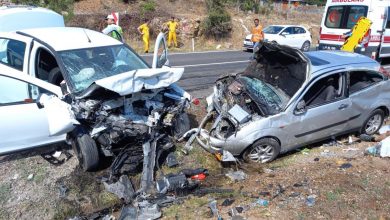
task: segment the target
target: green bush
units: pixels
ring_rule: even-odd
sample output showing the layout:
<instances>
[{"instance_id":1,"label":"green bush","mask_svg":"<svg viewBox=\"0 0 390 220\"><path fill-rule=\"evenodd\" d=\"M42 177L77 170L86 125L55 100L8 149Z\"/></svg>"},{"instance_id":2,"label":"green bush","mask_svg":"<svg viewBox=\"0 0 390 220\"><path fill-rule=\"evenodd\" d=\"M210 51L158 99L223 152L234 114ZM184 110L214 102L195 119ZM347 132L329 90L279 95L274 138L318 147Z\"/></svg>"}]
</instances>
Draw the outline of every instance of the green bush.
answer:
<instances>
[{"instance_id":1,"label":"green bush","mask_svg":"<svg viewBox=\"0 0 390 220\"><path fill-rule=\"evenodd\" d=\"M149 0L149 1L144 2L140 5L141 9L141 12L144 14L148 12L152 12L156 10L156 4L153 0Z\"/></svg>"},{"instance_id":2,"label":"green bush","mask_svg":"<svg viewBox=\"0 0 390 220\"><path fill-rule=\"evenodd\" d=\"M206 37L213 37L216 39L218 39L229 36L232 29L231 18L228 12L225 10L224 5L224 1L222 0L207 0L206 3L208 14L208 15L203 24L204 34L205 32Z\"/></svg>"}]
</instances>

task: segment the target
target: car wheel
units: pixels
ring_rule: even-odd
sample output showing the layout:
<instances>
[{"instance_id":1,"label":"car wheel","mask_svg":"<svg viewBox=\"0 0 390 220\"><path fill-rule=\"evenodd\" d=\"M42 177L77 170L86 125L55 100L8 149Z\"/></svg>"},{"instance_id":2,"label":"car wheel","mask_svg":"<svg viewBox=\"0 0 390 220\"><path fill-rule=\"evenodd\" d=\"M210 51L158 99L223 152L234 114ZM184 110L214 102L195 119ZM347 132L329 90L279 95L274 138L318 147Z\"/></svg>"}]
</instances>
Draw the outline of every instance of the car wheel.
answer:
<instances>
[{"instance_id":1,"label":"car wheel","mask_svg":"<svg viewBox=\"0 0 390 220\"><path fill-rule=\"evenodd\" d=\"M259 140L258 140L251 145L243 154L243 159L247 162L257 162L264 163L269 162L273 160L277 157L280 152L280 144L275 139L271 138L264 138Z\"/></svg>"},{"instance_id":2,"label":"car wheel","mask_svg":"<svg viewBox=\"0 0 390 220\"><path fill-rule=\"evenodd\" d=\"M383 110L379 109L377 109L373 111L364 123L361 129L361 133L363 134L372 135L376 133L381 127L383 123L384 119L384 114Z\"/></svg>"},{"instance_id":3,"label":"car wheel","mask_svg":"<svg viewBox=\"0 0 390 220\"><path fill-rule=\"evenodd\" d=\"M84 171L91 171L96 170L99 164L99 154L95 141L87 134L83 134L78 136L73 140L72 145L73 149L76 154L79 161L79 163L81 167Z\"/></svg>"},{"instance_id":4,"label":"car wheel","mask_svg":"<svg viewBox=\"0 0 390 220\"><path fill-rule=\"evenodd\" d=\"M309 51L310 49L310 42L309 41L305 41L302 46L301 50L305 52Z\"/></svg>"},{"instance_id":5,"label":"car wheel","mask_svg":"<svg viewBox=\"0 0 390 220\"><path fill-rule=\"evenodd\" d=\"M60 71L59 67L55 67L57 68L53 68L49 73L48 78L48 82L58 86L60 86L60 84L63 80L63 77Z\"/></svg>"}]
</instances>

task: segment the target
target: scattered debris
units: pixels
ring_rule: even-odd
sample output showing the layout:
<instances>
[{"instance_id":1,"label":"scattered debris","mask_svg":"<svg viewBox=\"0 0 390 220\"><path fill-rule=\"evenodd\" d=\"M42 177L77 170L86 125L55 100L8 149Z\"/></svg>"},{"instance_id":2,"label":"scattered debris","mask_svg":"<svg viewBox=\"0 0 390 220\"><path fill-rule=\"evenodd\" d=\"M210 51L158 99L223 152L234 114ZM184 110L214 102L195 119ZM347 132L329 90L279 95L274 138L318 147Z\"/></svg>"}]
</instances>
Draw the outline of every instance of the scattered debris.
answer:
<instances>
[{"instance_id":1,"label":"scattered debris","mask_svg":"<svg viewBox=\"0 0 390 220\"><path fill-rule=\"evenodd\" d=\"M390 157L390 137L388 137L384 139L379 143L373 146L369 147L365 150L365 153L370 155L384 157Z\"/></svg>"},{"instance_id":2,"label":"scattered debris","mask_svg":"<svg viewBox=\"0 0 390 220\"><path fill-rule=\"evenodd\" d=\"M365 134L362 134L359 136L360 140L367 142L371 142L375 141L375 140L374 136Z\"/></svg>"},{"instance_id":3,"label":"scattered debris","mask_svg":"<svg viewBox=\"0 0 390 220\"><path fill-rule=\"evenodd\" d=\"M235 199L233 199L227 198L229 199L225 199L222 203L222 206L228 206L232 205L235 201Z\"/></svg>"},{"instance_id":4,"label":"scattered debris","mask_svg":"<svg viewBox=\"0 0 390 220\"><path fill-rule=\"evenodd\" d=\"M269 205L269 201L264 199L258 198L260 199L257 199L255 203L261 206L268 206Z\"/></svg>"},{"instance_id":5,"label":"scattered debris","mask_svg":"<svg viewBox=\"0 0 390 220\"><path fill-rule=\"evenodd\" d=\"M104 185L106 190L116 195L121 199L123 199L126 203L130 203L133 199L135 195L135 192L131 182L130 181L127 175L122 175L117 182L110 184L106 183L108 182L103 182Z\"/></svg>"},{"instance_id":6,"label":"scattered debris","mask_svg":"<svg viewBox=\"0 0 390 220\"><path fill-rule=\"evenodd\" d=\"M317 158L314 158L314 161L318 162L320 160L317 156Z\"/></svg>"},{"instance_id":7,"label":"scattered debris","mask_svg":"<svg viewBox=\"0 0 390 220\"><path fill-rule=\"evenodd\" d=\"M289 197L296 197L300 196L300 193L298 192L294 192L290 194Z\"/></svg>"},{"instance_id":8,"label":"scattered debris","mask_svg":"<svg viewBox=\"0 0 390 220\"><path fill-rule=\"evenodd\" d=\"M379 129L378 133L379 131L379 134L387 134L385 133L390 132L390 125L384 125Z\"/></svg>"},{"instance_id":9,"label":"scattered debris","mask_svg":"<svg viewBox=\"0 0 390 220\"><path fill-rule=\"evenodd\" d=\"M30 174L27 178L28 180L32 180L34 176L34 174Z\"/></svg>"},{"instance_id":10,"label":"scattered debris","mask_svg":"<svg viewBox=\"0 0 390 220\"><path fill-rule=\"evenodd\" d=\"M64 184L60 184L59 187L59 198L65 198L67 195L68 189L69 191L68 186L67 188Z\"/></svg>"},{"instance_id":11,"label":"scattered debris","mask_svg":"<svg viewBox=\"0 0 390 220\"><path fill-rule=\"evenodd\" d=\"M311 150L307 148L303 148L305 149L300 150L301 153L305 155L308 155L310 151Z\"/></svg>"},{"instance_id":12,"label":"scattered debris","mask_svg":"<svg viewBox=\"0 0 390 220\"><path fill-rule=\"evenodd\" d=\"M19 174L15 174L12 178L12 180L17 180L19 178Z\"/></svg>"},{"instance_id":13,"label":"scattered debris","mask_svg":"<svg viewBox=\"0 0 390 220\"><path fill-rule=\"evenodd\" d=\"M247 174L246 174L241 170L237 171L233 171L231 169L229 172L225 174L228 177L233 181L238 181L245 180L247 178Z\"/></svg>"},{"instance_id":14,"label":"scattered debris","mask_svg":"<svg viewBox=\"0 0 390 220\"><path fill-rule=\"evenodd\" d=\"M122 209L118 220L130 220L137 219L137 209L135 207L129 206L124 206Z\"/></svg>"},{"instance_id":15,"label":"scattered debris","mask_svg":"<svg viewBox=\"0 0 390 220\"><path fill-rule=\"evenodd\" d=\"M215 199L210 202L209 203L209 208L210 208L213 215L213 216L219 218L217 219L222 219L219 213L217 206L217 202Z\"/></svg>"},{"instance_id":16,"label":"scattered debris","mask_svg":"<svg viewBox=\"0 0 390 220\"><path fill-rule=\"evenodd\" d=\"M61 155L63 153L60 151L56 151L52 156L58 159Z\"/></svg>"},{"instance_id":17,"label":"scattered debris","mask_svg":"<svg viewBox=\"0 0 390 220\"><path fill-rule=\"evenodd\" d=\"M137 218L135 219L142 220L152 220L160 218L162 215L162 214L157 204L152 204L147 201L143 201L138 204L139 208L139 212Z\"/></svg>"},{"instance_id":18,"label":"scattered debris","mask_svg":"<svg viewBox=\"0 0 390 220\"><path fill-rule=\"evenodd\" d=\"M343 169L347 169L352 167L352 164L348 163L342 163L344 164L340 164L342 165L338 168Z\"/></svg>"},{"instance_id":19,"label":"scattered debris","mask_svg":"<svg viewBox=\"0 0 390 220\"><path fill-rule=\"evenodd\" d=\"M170 168L174 167L178 165L179 165L179 164L175 155L174 152L172 152L168 154L166 160L166 165Z\"/></svg>"},{"instance_id":20,"label":"scattered debris","mask_svg":"<svg viewBox=\"0 0 390 220\"><path fill-rule=\"evenodd\" d=\"M316 201L316 197L318 196L315 195L309 195L308 197L307 195L306 201L306 205L310 207L314 206Z\"/></svg>"}]
</instances>

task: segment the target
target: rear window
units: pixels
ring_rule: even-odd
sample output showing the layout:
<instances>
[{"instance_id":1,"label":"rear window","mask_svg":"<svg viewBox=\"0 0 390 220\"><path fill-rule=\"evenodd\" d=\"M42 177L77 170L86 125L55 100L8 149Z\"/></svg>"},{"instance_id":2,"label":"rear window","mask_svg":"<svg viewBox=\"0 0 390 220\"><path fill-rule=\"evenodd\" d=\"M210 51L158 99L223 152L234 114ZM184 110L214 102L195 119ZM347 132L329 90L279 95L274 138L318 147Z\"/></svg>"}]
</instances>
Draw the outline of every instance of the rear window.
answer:
<instances>
[{"instance_id":1,"label":"rear window","mask_svg":"<svg viewBox=\"0 0 390 220\"><path fill-rule=\"evenodd\" d=\"M368 6L354 6L348 5L350 6L333 6L329 7L326 16L325 22L325 26L329 28L344 29L351 29L362 16L367 16Z\"/></svg>"}]
</instances>

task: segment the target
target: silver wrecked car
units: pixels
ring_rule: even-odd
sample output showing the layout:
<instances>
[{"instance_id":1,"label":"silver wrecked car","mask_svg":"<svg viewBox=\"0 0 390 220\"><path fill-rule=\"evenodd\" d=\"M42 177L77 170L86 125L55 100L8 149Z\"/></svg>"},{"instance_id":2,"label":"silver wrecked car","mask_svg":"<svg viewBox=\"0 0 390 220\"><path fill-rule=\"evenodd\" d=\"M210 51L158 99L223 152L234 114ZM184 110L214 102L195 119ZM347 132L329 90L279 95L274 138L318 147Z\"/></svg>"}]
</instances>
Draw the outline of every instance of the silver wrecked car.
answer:
<instances>
[{"instance_id":1,"label":"silver wrecked car","mask_svg":"<svg viewBox=\"0 0 390 220\"><path fill-rule=\"evenodd\" d=\"M389 116L390 100L390 83L387 72L375 61L367 57L356 54L337 51L319 51L303 53L297 49L270 43L265 43L258 48L256 60L251 63L244 72L238 74L225 76L217 80L213 94L207 98L208 108L208 114L203 122L213 120L210 130L200 129L198 140L202 146L207 147L212 150L226 150L236 156L241 155L245 161L267 162L272 161L281 153L315 142L331 138L345 133L356 132L371 134L376 133L381 126L385 118Z\"/></svg>"}]
</instances>

